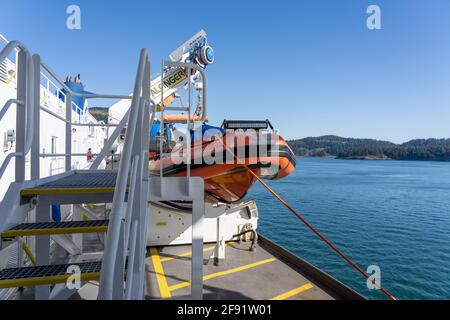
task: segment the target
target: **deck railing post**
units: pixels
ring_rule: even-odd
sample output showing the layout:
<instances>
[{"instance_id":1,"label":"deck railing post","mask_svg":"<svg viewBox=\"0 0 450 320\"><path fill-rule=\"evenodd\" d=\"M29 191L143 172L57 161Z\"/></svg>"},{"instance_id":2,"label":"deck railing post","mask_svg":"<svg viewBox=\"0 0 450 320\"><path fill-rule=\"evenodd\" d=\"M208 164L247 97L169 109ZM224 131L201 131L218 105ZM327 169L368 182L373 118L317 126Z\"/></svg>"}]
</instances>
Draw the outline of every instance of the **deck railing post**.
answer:
<instances>
[{"instance_id":1,"label":"deck railing post","mask_svg":"<svg viewBox=\"0 0 450 320\"><path fill-rule=\"evenodd\" d=\"M203 300L203 244L204 240L203 235L204 232L203 227L204 214L205 210L204 205L204 190L203 181L199 181L196 183L189 184L189 187L194 187L188 194L195 199L192 203L192 245L191 280L192 281L191 292L192 299L197 300ZM187 179L191 179L189 176Z\"/></svg>"},{"instance_id":2,"label":"deck railing post","mask_svg":"<svg viewBox=\"0 0 450 320\"><path fill-rule=\"evenodd\" d=\"M127 191L128 178L136 137L139 137L139 143L142 132L136 135L136 127L142 126L138 122L143 120L138 118L140 108L143 104L142 92L146 63L148 60L148 55L146 50L142 48L141 52L139 62L130 110L126 135L115 186L115 190L112 203L112 209L109 222L105 245L104 254L102 262L98 299L114 299L118 287L122 287L122 298L124 293L123 288L123 272L121 281L118 277L117 273L120 267L118 264L121 264L122 272L124 267L123 260L117 259L118 255L123 255L124 245L123 241L124 233L121 224L123 222L125 205L125 198ZM126 214L130 215L130 211Z\"/></svg>"},{"instance_id":3,"label":"deck railing post","mask_svg":"<svg viewBox=\"0 0 450 320\"><path fill-rule=\"evenodd\" d=\"M33 104L34 111L34 115L32 121L34 122L33 127L33 143L31 147L31 178L32 180L40 178L40 118L40 66L41 60L38 54L33 55L34 73L34 82L33 80L34 88L34 106Z\"/></svg>"},{"instance_id":4,"label":"deck railing post","mask_svg":"<svg viewBox=\"0 0 450 320\"><path fill-rule=\"evenodd\" d=\"M22 182L25 178L25 157L24 153L25 149L26 121L26 107L28 103L32 103L28 99L27 94L27 64L29 63L26 52L19 50L17 57L17 100L24 102L22 105L17 104L16 119L16 153L21 153L21 155L17 155L15 159L15 178L16 182ZM29 87L28 90L32 90Z\"/></svg>"},{"instance_id":5,"label":"deck railing post","mask_svg":"<svg viewBox=\"0 0 450 320\"><path fill-rule=\"evenodd\" d=\"M66 120L65 131L65 155L66 153L65 162L65 171L70 171L72 163L71 159L72 147L72 96L70 92L66 92L65 116Z\"/></svg>"}]
</instances>

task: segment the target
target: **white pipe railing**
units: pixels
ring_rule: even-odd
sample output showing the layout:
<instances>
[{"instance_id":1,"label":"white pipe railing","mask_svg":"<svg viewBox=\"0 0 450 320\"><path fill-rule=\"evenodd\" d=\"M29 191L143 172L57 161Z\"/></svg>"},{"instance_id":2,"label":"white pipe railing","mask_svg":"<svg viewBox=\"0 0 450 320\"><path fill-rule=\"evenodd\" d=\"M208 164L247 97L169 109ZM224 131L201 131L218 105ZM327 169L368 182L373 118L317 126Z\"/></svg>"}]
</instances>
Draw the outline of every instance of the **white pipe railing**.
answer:
<instances>
[{"instance_id":1,"label":"white pipe railing","mask_svg":"<svg viewBox=\"0 0 450 320\"><path fill-rule=\"evenodd\" d=\"M163 78L166 67L179 68L184 68L187 74L190 75L192 70L196 70L200 73L202 82L202 97L202 113L199 121L204 122L207 118L207 78L203 68L195 64L172 61L163 61L161 69L162 78ZM186 162L187 166L186 175L187 177L186 192L188 195L190 189L189 184L191 172L191 140L190 136L192 99L191 94L191 80L189 76L188 83L188 107L182 111L187 111L187 120L186 149ZM164 108L164 86L161 86L161 110L159 134L160 136L160 149L161 159L163 154L163 137L165 128L164 127L164 110L176 110L181 108ZM160 177L162 178L164 173L163 169L162 160L161 161L160 168ZM163 180L161 183L161 194L163 189Z\"/></svg>"},{"instance_id":2,"label":"white pipe railing","mask_svg":"<svg viewBox=\"0 0 450 320\"><path fill-rule=\"evenodd\" d=\"M18 51L17 99L9 99L0 111L0 121L13 103L17 105L17 141L16 152L8 154L0 169L0 178L12 157L21 158L22 163L16 163L16 181L23 181L25 176L25 156L31 149L31 179L40 179L39 166L40 158L58 156L65 157L65 171L71 170L71 157L85 155L71 152L71 143L72 125L88 126L97 124L78 124L72 122L73 103L71 99L75 96L88 98L132 99L131 107L122 121L116 126L116 130L104 147L100 156L105 156L110 148L111 141L115 141L117 134L127 125L125 141L117 176L103 258L99 289L99 299L126 298L143 298L143 283L141 278L144 273L145 250L147 238L147 227L148 215L147 211L148 179L146 168L148 162L149 130L155 117L156 105L150 98L150 63L147 50L141 49L133 96L105 94L77 93L72 91L49 67L42 62L39 55L31 55L21 43L12 40L0 53L0 62L14 50ZM66 123L66 142L65 153L39 153L40 122L40 109ZM50 85L55 87L57 102L63 97L65 104L65 117L41 106L41 79L42 75L47 84L43 89L50 93ZM127 254L130 270L124 283L125 268ZM41 68L61 86L62 90L42 72ZM131 184L129 190L126 186L131 173ZM75 105L75 110L82 108ZM150 116L150 105L153 111Z\"/></svg>"},{"instance_id":3,"label":"white pipe railing","mask_svg":"<svg viewBox=\"0 0 450 320\"><path fill-rule=\"evenodd\" d=\"M133 220L133 223L131 229L130 243L131 243L130 249L129 260L129 265L127 266L130 271L131 272L127 272L126 278L125 299L130 301L132 292L133 286L131 285L133 282L133 274L132 270L134 269L136 262L136 257L137 237L138 225L139 221L137 220Z\"/></svg>"},{"instance_id":4,"label":"white pipe railing","mask_svg":"<svg viewBox=\"0 0 450 320\"><path fill-rule=\"evenodd\" d=\"M0 180L3 175L11 159L16 157L16 171L15 182L22 182L25 178L25 155L30 151L33 140L34 97L33 84L34 79L33 74L34 70L33 61L30 53L26 47L18 41L13 40L9 42L0 52L0 63L6 59L13 51L18 52L17 71L17 99L8 100L3 108L2 106L0 121L13 102L18 106L16 120L16 131L17 137L16 152L9 154L4 160L0 168Z\"/></svg>"},{"instance_id":5,"label":"white pipe railing","mask_svg":"<svg viewBox=\"0 0 450 320\"><path fill-rule=\"evenodd\" d=\"M153 105L152 121L154 117L155 104L150 99L150 64L147 51L142 49L132 97L131 96L104 94L75 93L37 56L35 64L39 66L38 73L42 75L39 69L42 67L64 91L58 89L54 82L44 75L48 81L47 86L53 85L57 90L57 95L64 98L66 106L65 117L59 115L39 105L40 109L66 123L66 149L64 153L56 154L34 154L34 159L52 156L61 156L66 158L66 171L70 170L71 156L84 156L84 154L71 153L71 125L88 126L92 124L73 123L71 119L73 102L71 97L76 96L88 98L132 99L131 107L122 120L116 127L115 131L103 148L91 167L92 169L97 167L104 157L108 155L112 145L125 126L127 126L126 136L117 177L103 259L101 274L99 295L99 299L124 298L134 296L133 290L135 281L132 275L128 276L128 281L124 289L125 258L129 247L129 256L132 261L131 268L144 269L138 266L143 261L141 252L136 252L137 248L142 248L142 241L146 241L140 232L136 231L135 224L145 223L147 214L146 208L138 207L134 204L142 202L144 196L147 204L146 192L135 191L134 185L142 186L143 174L143 170L148 150L148 142L144 142L146 137L148 141L149 122L141 117L149 116L149 106ZM131 190L126 189L131 168ZM128 192L127 216L125 218L125 199ZM35 88L37 96L40 100L40 88ZM133 164L129 166L133 157ZM39 137L39 131L35 134ZM100 125L105 127L111 125Z\"/></svg>"},{"instance_id":6,"label":"white pipe railing","mask_svg":"<svg viewBox=\"0 0 450 320\"><path fill-rule=\"evenodd\" d=\"M178 62L168 60L170 61L165 61L163 62L163 66L175 67L180 68L185 68L188 73L190 69L193 69L199 72L201 76L202 80L203 87L202 94L202 114L199 121L203 122L207 120L207 84L208 86L206 74L203 68L198 65L195 64Z\"/></svg>"},{"instance_id":7,"label":"white pipe railing","mask_svg":"<svg viewBox=\"0 0 450 320\"><path fill-rule=\"evenodd\" d=\"M142 146L141 134L143 130L148 136L148 128L142 128L142 119L138 122L138 116L144 114L142 107L148 108L150 96L143 97L144 83L149 83L149 79L145 79L150 64L147 50L143 49L141 51L135 84L132 97L132 101L128 117L128 122L123 150L116 181L114 194L103 258L100 278L99 291L99 298L108 300L120 297L124 298L124 292L123 281L117 283L118 279L124 277L124 271L125 262L117 258L123 256L120 251L124 244L118 243L122 239L121 234L124 230L123 223L128 180L133 155L137 154L133 152L138 146L139 152L137 155L141 154ZM133 206L134 200L133 203L128 202L127 219L132 219ZM134 187L133 194L128 194L128 197L137 197L148 196L140 193L134 194ZM139 162L142 166L143 159Z\"/></svg>"},{"instance_id":8,"label":"white pipe railing","mask_svg":"<svg viewBox=\"0 0 450 320\"><path fill-rule=\"evenodd\" d=\"M124 234L125 234L124 240L125 242L124 248L126 252L129 244L129 234L131 226L132 217L129 215L131 215L130 208L131 210L131 205L134 201L135 191L134 193L135 184L136 186L138 167L139 163L139 156L136 154L133 158L131 169L130 185L129 190L129 195L127 201L129 205L127 207L127 213L128 215L125 224Z\"/></svg>"},{"instance_id":9,"label":"white pipe railing","mask_svg":"<svg viewBox=\"0 0 450 320\"><path fill-rule=\"evenodd\" d=\"M1 109L0 114L0 121L9 109L10 108L12 104L14 104L22 106L24 103L25 102L15 99L9 99L5 104L3 108Z\"/></svg>"},{"instance_id":10,"label":"white pipe railing","mask_svg":"<svg viewBox=\"0 0 450 320\"><path fill-rule=\"evenodd\" d=\"M72 121L72 108L84 112L86 111L71 100L74 96L79 97L83 97L87 99L132 99L132 96L128 95L101 94L89 93L78 93L73 91L57 76L55 72L39 58L39 70L41 68L55 81L53 82L45 73L38 71L41 77L43 77L49 90L50 85L55 87L58 100L60 95L64 99L66 112L64 116L59 115L51 110L44 107L40 106L40 90L36 89L36 95L38 95L40 109L49 114L66 123L65 153L60 155L66 156L66 164L65 162L66 171L71 170L72 156L79 156L79 154L73 153L71 144L72 126L115 127L120 126L113 124L87 124L75 122ZM112 146L112 144L107 151L102 152L107 149L104 147L101 154L103 160L107 153ZM96 169L100 163L94 161ZM62 88L61 90L58 85Z\"/></svg>"}]
</instances>

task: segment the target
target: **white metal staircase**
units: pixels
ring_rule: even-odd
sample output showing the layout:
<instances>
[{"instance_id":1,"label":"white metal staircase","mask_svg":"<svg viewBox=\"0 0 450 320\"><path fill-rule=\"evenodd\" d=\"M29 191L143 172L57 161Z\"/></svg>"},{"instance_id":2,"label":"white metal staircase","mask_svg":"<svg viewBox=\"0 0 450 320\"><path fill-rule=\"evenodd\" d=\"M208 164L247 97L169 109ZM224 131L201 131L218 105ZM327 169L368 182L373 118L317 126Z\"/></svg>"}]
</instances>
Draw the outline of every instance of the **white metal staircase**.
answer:
<instances>
[{"instance_id":1,"label":"white metal staircase","mask_svg":"<svg viewBox=\"0 0 450 320\"><path fill-rule=\"evenodd\" d=\"M0 270L0 288L35 286L35 299L48 299L54 296L51 285L65 284L71 274L68 267L79 267L81 281L99 280L99 299L144 299L144 281L149 211L154 209L151 203L155 201L178 200L193 202L193 222L192 297L200 300L202 296L202 264L203 236L201 226L204 213L203 179L190 177L190 172L183 178L148 177L148 162L149 130L157 112L155 103L150 99L150 62L147 50L141 50L133 93L130 97L122 95L75 93L36 55L32 56L22 43L13 40L0 53L0 63L14 50L18 49L17 98L9 100L0 112L0 122L3 113L13 104L17 104L17 118L16 127L17 137L16 152L9 155L0 168L0 179L12 158L16 159L15 178L0 205L0 231L2 240L21 239L25 237L32 240L30 248L24 241L24 250L34 265L28 266L21 265ZM79 124L72 122L72 99L75 95L87 98L131 99L131 107L119 123L89 170L72 170L72 127ZM42 68L65 90L65 117L53 115L65 123L65 153L56 155L65 157L65 173L44 178L40 178L39 161L44 155L39 153L40 116L40 78ZM50 235L93 233L107 232L102 261L81 262L55 265L50 263ZM108 220L56 222L50 222L50 205L63 204L112 203L112 210ZM98 170L99 164L109 153L114 143L126 126L126 135L118 171ZM206 108L206 77L202 69L195 65L167 62L165 66L198 70L201 74L204 88L204 116ZM29 152L31 159L31 180L25 181L25 157ZM191 105L190 101L187 110L190 116ZM163 120L163 108L160 113Z\"/></svg>"}]
</instances>

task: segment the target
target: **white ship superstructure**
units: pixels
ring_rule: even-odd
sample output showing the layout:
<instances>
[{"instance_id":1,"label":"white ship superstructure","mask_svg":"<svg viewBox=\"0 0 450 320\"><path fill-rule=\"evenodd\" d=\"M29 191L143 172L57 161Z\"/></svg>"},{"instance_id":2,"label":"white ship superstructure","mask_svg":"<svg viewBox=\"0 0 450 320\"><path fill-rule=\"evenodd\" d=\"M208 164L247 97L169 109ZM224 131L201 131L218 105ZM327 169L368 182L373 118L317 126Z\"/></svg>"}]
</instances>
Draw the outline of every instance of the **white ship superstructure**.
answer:
<instances>
[{"instance_id":1,"label":"white ship superstructure","mask_svg":"<svg viewBox=\"0 0 450 320\"><path fill-rule=\"evenodd\" d=\"M42 155L40 162L40 172L42 178L64 172L65 125L61 120L65 114L65 95L60 86L55 84L45 72L40 73L40 93L41 99L40 104L43 112L40 113L40 151ZM88 149L91 148L94 154L100 152L107 137L107 128L99 126L89 126L89 124L100 124L89 112L87 104L82 106L72 103L72 122L80 125L73 125L72 144L72 150L75 155L72 162L72 169L87 169L91 163L86 156ZM16 107L13 103L4 114L0 122L0 163L3 163L8 154L15 152L16 136ZM16 96L17 86L16 54L12 54L0 64L0 106L4 106L6 102ZM0 183L0 199L2 199L10 183L14 180L15 166L14 161L11 161L4 173ZM26 179L30 179L30 158L29 155L26 159ZM0 48L4 47L8 41L5 37L0 34Z\"/></svg>"}]
</instances>

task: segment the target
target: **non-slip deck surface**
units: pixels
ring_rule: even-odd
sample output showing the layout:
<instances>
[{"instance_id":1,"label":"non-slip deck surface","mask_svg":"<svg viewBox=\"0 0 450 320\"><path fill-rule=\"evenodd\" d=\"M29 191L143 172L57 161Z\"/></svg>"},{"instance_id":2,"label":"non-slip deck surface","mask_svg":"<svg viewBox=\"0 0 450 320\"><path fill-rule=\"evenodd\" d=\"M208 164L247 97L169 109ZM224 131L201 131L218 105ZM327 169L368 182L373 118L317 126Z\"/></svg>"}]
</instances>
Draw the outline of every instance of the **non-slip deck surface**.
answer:
<instances>
[{"instance_id":1,"label":"non-slip deck surface","mask_svg":"<svg viewBox=\"0 0 450 320\"><path fill-rule=\"evenodd\" d=\"M75 171L74 173L51 182L44 183L35 187L22 190L21 195L28 195L56 193L71 192L69 193L78 192L114 192L115 185L117 176L117 172L111 171L91 171L87 170L85 171Z\"/></svg>"},{"instance_id":2,"label":"non-slip deck surface","mask_svg":"<svg viewBox=\"0 0 450 320\"><path fill-rule=\"evenodd\" d=\"M70 266L78 266L81 272L81 276L83 279L83 275L89 275L88 279L94 279L98 278L101 267L101 261L95 261L93 262L88 262L69 264L61 264L38 266L15 268L7 268L0 271L0 288L14 287L19 286L39 285L46 284L64 283L69 276L73 274L69 269Z\"/></svg>"},{"instance_id":3,"label":"non-slip deck surface","mask_svg":"<svg viewBox=\"0 0 450 320\"><path fill-rule=\"evenodd\" d=\"M283 300L287 299L300 300L333 299L333 297L309 279L289 266L283 261L278 259L259 245L252 251L248 251L250 244L249 242L227 244L225 260L221 262L219 266L215 266L211 257L213 245L205 245L204 256L204 299L234 299L238 300L257 299L266 300L270 299ZM151 248L150 252L151 256L147 261L149 271L147 275L147 299L173 298L177 299L190 297L191 258L190 253L190 246L171 246L173 247Z\"/></svg>"},{"instance_id":4,"label":"non-slip deck surface","mask_svg":"<svg viewBox=\"0 0 450 320\"><path fill-rule=\"evenodd\" d=\"M57 222L28 223L23 223L3 232L0 236L4 237L27 236L33 235L56 234L64 234L96 232L102 232L106 231L108 226L109 220L90 220L88 221L79 221Z\"/></svg>"},{"instance_id":5,"label":"non-slip deck surface","mask_svg":"<svg viewBox=\"0 0 450 320\"><path fill-rule=\"evenodd\" d=\"M204 277L204 299L221 300L227 299L236 300L260 299L265 300L273 299L278 300L316 300L345 299L343 292L339 293L326 285L323 281L319 283L311 278L301 264L292 265L277 253L271 253L273 249L267 246L266 241L258 243L255 251L248 251L250 242L234 243L227 243L225 261L221 262L219 266L215 266L211 257L214 248L214 244L205 244L203 273ZM146 299L171 299L190 298L191 258L191 245L156 247L149 248L146 263L145 285L146 289ZM96 299L98 292L98 283L89 282L77 292L70 299ZM85 280L93 280L98 279L101 266L99 261L92 270L88 268ZM33 287L28 287L14 298L17 299L33 299ZM43 267L41 275L60 274L65 270L62 266L50 271ZM95 239L90 235L85 235L87 243ZM364 298L354 292L351 298L355 299ZM101 248L91 248L96 251ZM99 244L95 241L94 246ZM36 268L34 274L38 273Z\"/></svg>"}]
</instances>

